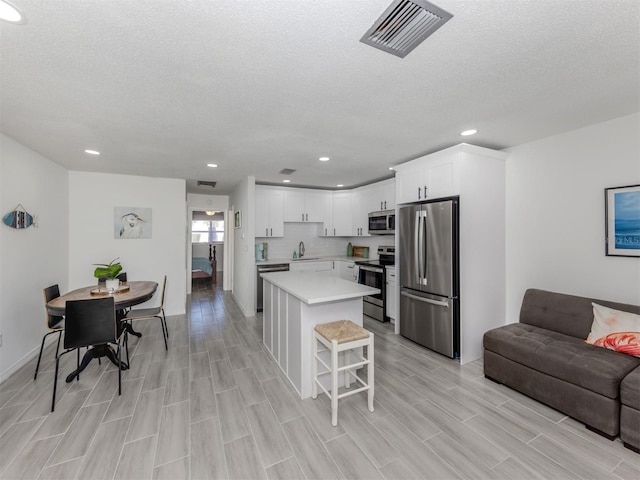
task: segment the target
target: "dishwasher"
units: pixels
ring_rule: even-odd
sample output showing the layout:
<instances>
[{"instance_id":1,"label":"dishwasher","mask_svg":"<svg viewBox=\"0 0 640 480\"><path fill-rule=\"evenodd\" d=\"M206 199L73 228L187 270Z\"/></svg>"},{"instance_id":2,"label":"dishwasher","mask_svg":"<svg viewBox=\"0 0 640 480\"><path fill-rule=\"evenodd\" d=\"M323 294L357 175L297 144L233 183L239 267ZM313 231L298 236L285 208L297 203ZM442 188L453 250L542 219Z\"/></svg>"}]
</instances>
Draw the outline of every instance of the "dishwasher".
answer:
<instances>
[{"instance_id":1,"label":"dishwasher","mask_svg":"<svg viewBox=\"0 0 640 480\"><path fill-rule=\"evenodd\" d=\"M289 271L289 266L288 262L283 264L257 265L257 307L256 309L258 313L263 311L263 279L259 276L263 273L278 272L285 271Z\"/></svg>"}]
</instances>

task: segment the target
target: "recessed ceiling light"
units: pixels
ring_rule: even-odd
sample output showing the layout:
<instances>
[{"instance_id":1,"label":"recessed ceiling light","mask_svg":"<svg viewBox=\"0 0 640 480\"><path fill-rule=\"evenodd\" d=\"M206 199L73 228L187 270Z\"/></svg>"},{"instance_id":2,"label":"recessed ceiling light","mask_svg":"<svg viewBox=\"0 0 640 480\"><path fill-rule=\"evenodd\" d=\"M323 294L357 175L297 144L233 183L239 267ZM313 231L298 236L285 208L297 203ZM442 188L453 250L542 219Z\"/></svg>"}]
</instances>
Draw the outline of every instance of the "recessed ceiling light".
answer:
<instances>
[{"instance_id":1,"label":"recessed ceiling light","mask_svg":"<svg viewBox=\"0 0 640 480\"><path fill-rule=\"evenodd\" d=\"M468 129L470 130L466 130L460 133L461 136L468 136L473 135L477 133L477 130L475 129Z\"/></svg>"},{"instance_id":2,"label":"recessed ceiling light","mask_svg":"<svg viewBox=\"0 0 640 480\"><path fill-rule=\"evenodd\" d=\"M292 180L286 179L282 181L284 182L282 183L290 183L291 181Z\"/></svg>"},{"instance_id":3,"label":"recessed ceiling light","mask_svg":"<svg viewBox=\"0 0 640 480\"><path fill-rule=\"evenodd\" d=\"M342 187L345 185L341 184L338 184L337 187Z\"/></svg>"},{"instance_id":4,"label":"recessed ceiling light","mask_svg":"<svg viewBox=\"0 0 640 480\"><path fill-rule=\"evenodd\" d=\"M213 163L209 163L208 162L207 167L213 168L217 168L218 166L218 165Z\"/></svg>"},{"instance_id":5,"label":"recessed ceiling light","mask_svg":"<svg viewBox=\"0 0 640 480\"><path fill-rule=\"evenodd\" d=\"M0 0L0 19L10 23L17 24L22 24L26 23L26 19L22 13L15 7L8 2L4 0Z\"/></svg>"},{"instance_id":6,"label":"recessed ceiling light","mask_svg":"<svg viewBox=\"0 0 640 480\"><path fill-rule=\"evenodd\" d=\"M394 167L388 167L389 170L394 170Z\"/></svg>"},{"instance_id":7,"label":"recessed ceiling light","mask_svg":"<svg viewBox=\"0 0 640 480\"><path fill-rule=\"evenodd\" d=\"M95 150L87 149L86 148L85 153L92 155L100 155L100 152Z\"/></svg>"},{"instance_id":8,"label":"recessed ceiling light","mask_svg":"<svg viewBox=\"0 0 640 480\"><path fill-rule=\"evenodd\" d=\"M325 162L330 160L330 157L326 157L326 156L324 157L319 157L319 161Z\"/></svg>"}]
</instances>

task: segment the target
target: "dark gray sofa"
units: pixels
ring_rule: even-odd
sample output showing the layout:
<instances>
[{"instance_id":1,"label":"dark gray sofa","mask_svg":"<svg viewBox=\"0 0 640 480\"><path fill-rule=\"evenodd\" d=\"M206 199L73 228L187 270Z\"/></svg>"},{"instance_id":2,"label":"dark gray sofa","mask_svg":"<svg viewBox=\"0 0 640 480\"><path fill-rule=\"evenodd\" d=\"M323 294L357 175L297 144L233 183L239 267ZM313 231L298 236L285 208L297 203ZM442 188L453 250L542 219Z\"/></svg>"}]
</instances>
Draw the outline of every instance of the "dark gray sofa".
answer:
<instances>
[{"instance_id":1,"label":"dark gray sofa","mask_svg":"<svg viewBox=\"0 0 640 480\"><path fill-rule=\"evenodd\" d=\"M630 305L551 292L530 288L524 295L518 323L509 324L486 332L484 336L484 373L487 378L506 385L558 410L584 423L591 429L611 439L619 435L621 414L621 384L625 377L640 366L640 358L584 343L593 322L592 302L620 310L640 314L640 306ZM636 405L635 412L628 408L622 422L637 421L629 428L637 430L640 406ZM640 396L637 382L628 386L630 390L626 395L632 405ZM638 440L637 431L629 443L632 448Z\"/></svg>"}]
</instances>

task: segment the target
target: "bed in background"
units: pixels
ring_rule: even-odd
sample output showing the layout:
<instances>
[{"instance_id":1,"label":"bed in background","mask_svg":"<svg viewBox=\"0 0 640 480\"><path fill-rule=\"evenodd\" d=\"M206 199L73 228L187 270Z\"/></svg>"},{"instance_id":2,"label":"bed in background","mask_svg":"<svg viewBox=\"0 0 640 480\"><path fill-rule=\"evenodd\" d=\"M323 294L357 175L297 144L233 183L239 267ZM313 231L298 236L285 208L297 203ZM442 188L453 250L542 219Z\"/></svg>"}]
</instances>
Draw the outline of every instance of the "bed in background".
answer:
<instances>
[{"instance_id":1,"label":"bed in background","mask_svg":"<svg viewBox=\"0 0 640 480\"><path fill-rule=\"evenodd\" d=\"M210 245L209 252L209 258L203 257L192 257L192 281L198 279L212 279L214 284L216 281L216 257L215 246Z\"/></svg>"}]
</instances>

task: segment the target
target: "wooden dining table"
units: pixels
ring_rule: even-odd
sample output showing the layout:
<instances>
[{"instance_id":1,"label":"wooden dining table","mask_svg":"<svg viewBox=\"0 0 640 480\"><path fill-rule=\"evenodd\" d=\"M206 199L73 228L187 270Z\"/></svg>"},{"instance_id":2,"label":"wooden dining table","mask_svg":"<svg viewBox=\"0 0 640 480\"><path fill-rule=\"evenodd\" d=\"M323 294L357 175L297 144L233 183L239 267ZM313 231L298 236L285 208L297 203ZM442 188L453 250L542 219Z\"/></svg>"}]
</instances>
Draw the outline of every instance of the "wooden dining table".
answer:
<instances>
[{"instance_id":1,"label":"wooden dining table","mask_svg":"<svg viewBox=\"0 0 640 480\"><path fill-rule=\"evenodd\" d=\"M126 313L125 309L129 307L143 303L151 299L157 290L158 283L150 281L132 281L121 283L120 289L115 291L107 291L104 286L94 285L77 289L69 292L48 302L46 306L49 313L56 316L65 316L66 301L98 299L108 296L113 297L116 313L116 321L122 321L125 317ZM66 377L66 383L71 382L94 358L106 357L118 366L118 360L115 353L109 344L95 346L86 352L78 368ZM140 333L133 330L130 324L122 323L122 327L132 334L141 337ZM128 364L120 362L121 369L128 369Z\"/></svg>"}]
</instances>

